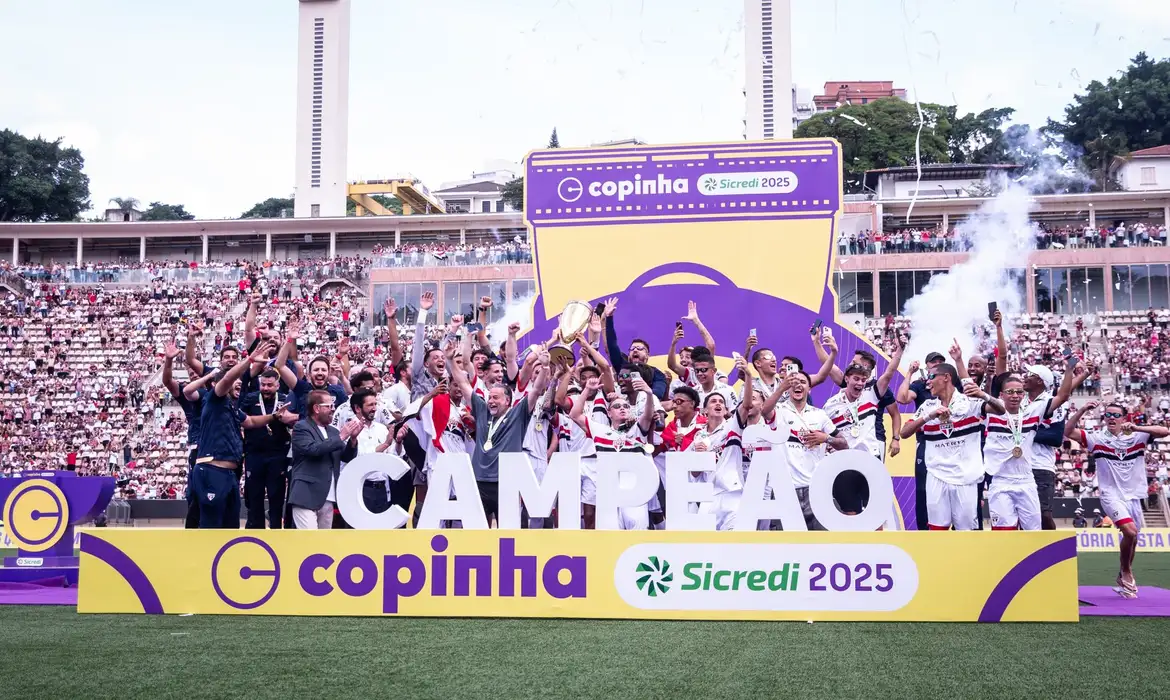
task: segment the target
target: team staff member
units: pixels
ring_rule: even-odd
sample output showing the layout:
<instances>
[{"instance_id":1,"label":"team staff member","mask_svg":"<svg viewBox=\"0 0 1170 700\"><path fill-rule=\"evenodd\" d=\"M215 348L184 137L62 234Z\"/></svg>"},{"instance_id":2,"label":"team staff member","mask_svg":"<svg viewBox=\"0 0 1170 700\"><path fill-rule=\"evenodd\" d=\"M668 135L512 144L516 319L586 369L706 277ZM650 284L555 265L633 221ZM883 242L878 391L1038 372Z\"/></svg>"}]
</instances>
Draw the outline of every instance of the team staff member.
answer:
<instances>
[{"instance_id":1,"label":"team staff member","mask_svg":"<svg viewBox=\"0 0 1170 700\"><path fill-rule=\"evenodd\" d=\"M297 422L298 416L287 411L287 396L279 393L280 373L273 369L267 369L259 377L259 391L242 396L239 409L246 415L254 418L253 426L244 431L245 459L244 498L247 511L246 529L265 529L265 496L268 504L267 512L268 528L282 529L288 466L288 455L291 439L289 428Z\"/></svg>"},{"instance_id":2,"label":"team staff member","mask_svg":"<svg viewBox=\"0 0 1170 700\"><path fill-rule=\"evenodd\" d=\"M382 452L394 445L389 428L377 418L380 410L377 393L371 388L358 388L349 401L350 412L359 424L356 444L358 456ZM371 513L380 513L386 511L390 506L390 481L384 476L372 475L363 482L363 503ZM339 511L333 525L334 529L351 529L344 513ZM334 427L339 423L335 416L333 420ZM346 465L342 464L341 471L345 471ZM341 421L343 426L350 421ZM409 499L404 509L409 508Z\"/></svg>"},{"instance_id":3,"label":"team staff member","mask_svg":"<svg viewBox=\"0 0 1170 700\"><path fill-rule=\"evenodd\" d=\"M198 451L198 444L201 428L201 417L202 403L206 390L199 390L194 399L188 399L184 390L185 385L180 385L173 377L173 361L183 352L172 342L165 347L162 383L175 399L182 410L187 422L188 462L187 484L185 488L187 507L184 525L185 529L199 529L199 507L190 486L191 477Z\"/></svg>"},{"instance_id":4,"label":"team staff member","mask_svg":"<svg viewBox=\"0 0 1170 700\"><path fill-rule=\"evenodd\" d=\"M628 364L645 365L649 367L652 376L649 382L653 395L660 400L666 400L669 384L664 373L660 370L647 364L650 356L649 345L645 340L635 338L630 344L628 354L623 354L620 349L620 344L617 337L613 317L618 301L617 297L612 297L605 302L603 314L605 322L604 333L607 351L615 375L620 375L624 367Z\"/></svg>"},{"instance_id":5,"label":"team staff member","mask_svg":"<svg viewBox=\"0 0 1170 700\"><path fill-rule=\"evenodd\" d=\"M926 443L921 433L916 437L915 478L915 507L916 529L927 530L929 526L927 511L927 496L926 492L927 474L925 459ZM903 381L896 395L896 401L900 404L913 403L917 412L924 403L932 398L929 387L929 380L924 377L907 384ZM945 362L945 358L941 353L931 352L926 357L925 363L927 374L932 373L937 367ZM916 360L911 362L908 373L911 378L919 371L919 364ZM904 425L900 436L905 439L915 431L907 432Z\"/></svg>"},{"instance_id":6,"label":"team staff member","mask_svg":"<svg viewBox=\"0 0 1170 700\"><path fill-rule=\"evenodd\" d=\"M524 439L538 399L544 394L549 378L549 357L546 349L539 346L537 358L538 369L533 387L519 401L513 402L513 390L504 382L489 388L487 399L477 396L461 363L453 362L450 367L453 382L459 389L463 397L470 397L471 410L475 423L475 446L471 461L488 523L495 519L498 523L498 461L500 453L519 453L523 451ZM471 358L471 334L466 334L463 344L463 357ZM521 511L521 526L527 529L527 514Z\"/></svg>"},{"instance_id":7,"label":"team staff member","mask_svg":"<svg viewBox=\"0 0 1170 700\"><path fill-rule=\"evenodd\" d=\"M288 499L296 529L331 529L341 462L352 460L357 456L357 437L362 427L358 421L350 421L339 430L331 425L334 411L333 397L329 392L314 389L306 397L306 415L293 428L292 443L293 459Z\"/></svg>"},{"instance_id":8,"label":"team staff member","mask_svg":"<svg viewBox=\"0 0 1170 700\"><path fill-rule=\"evenodd\" d=\"M241 377L248 367L248 362L237 362L225 372L209 375L188 385L185 392L190 400L201 382L213 383L213 388L205 394L201 415L201 430L198 455L191 479L191 487L199 504L201 529L239 529L240 506L239 471L243 461L243 442L241 436L241 427L250 428L263 424L266 420L245 416L238 406ZM266 358L275 345L266 341L258 346L249 359Z\"/></svg>"}]
</instances>

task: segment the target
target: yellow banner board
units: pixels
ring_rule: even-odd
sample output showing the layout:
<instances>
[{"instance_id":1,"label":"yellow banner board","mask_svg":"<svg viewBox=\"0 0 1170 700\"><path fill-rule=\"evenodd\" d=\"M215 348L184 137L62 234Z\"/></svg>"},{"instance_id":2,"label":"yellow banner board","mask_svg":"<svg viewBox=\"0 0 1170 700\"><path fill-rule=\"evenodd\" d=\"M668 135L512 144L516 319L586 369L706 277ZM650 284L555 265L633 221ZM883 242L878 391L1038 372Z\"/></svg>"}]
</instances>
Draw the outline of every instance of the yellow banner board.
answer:
<instances>
[{"instance_id":1,"label":"yellow banner board","mask_svg":"<svg viewBox=\"0 0 1170 700\"><path fill-rule=\"evenodd\" d=\"M83 613L223 614L723 620L913 621L1077 621L1076 539L1071 532L1019 532L994 536L973 532L783 532L415 530L379 531L247 531L87 528L81 536L81 578L78 610Z\"/></svg>"}]
</instances>

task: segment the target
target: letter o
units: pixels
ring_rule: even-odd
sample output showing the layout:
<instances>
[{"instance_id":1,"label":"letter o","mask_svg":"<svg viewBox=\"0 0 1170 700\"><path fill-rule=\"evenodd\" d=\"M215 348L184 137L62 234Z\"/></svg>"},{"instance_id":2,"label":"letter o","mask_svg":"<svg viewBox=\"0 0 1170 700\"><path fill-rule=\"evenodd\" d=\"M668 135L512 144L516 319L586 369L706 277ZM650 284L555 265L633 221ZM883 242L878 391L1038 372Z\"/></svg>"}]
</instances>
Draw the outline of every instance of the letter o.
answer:
<instances>
[{"instance_id":1,"label":"letter o","mask_svg":"<svg viewBox=\"0 0 1170 700\"><path fill-rule=\"evenodd\" d=\"M337 586L345 594L352 597L362 597L373 591L378 582L379 574L376 564L371 558L363 554L350 554L343 558L336 567ZM361 578L355 581L352 576L355 570L361 571Z\"/></svg>"},{"instance_id":2,"label":"letter o","mask_svg":"<svg viewBox=\"0 0 1170 700\"><path fill-rule=\"evenodd\" d=\"M617 192L617 186L616 182L610 181L606 181L602 186L602 193L607 196L614 196Z\"/></svg>"},{"instance_id":3,"label":"letter o","mask_svg":"<svg viewBox=\"0 0 1170 700\"><path fill-rule=\"evenodd\" d=\"M866 451L850 449L832 453L818 464L810 483L809 495L811 508L815 517L828 531L875 531L886 523L894 514L894 498L891 478L884 464ZM860 514L848 515L841 513L833 502L832 492L834 481L840 473L851 470L859 472L867 481L870 494L868 504Z\"/></svg>"}]
</instances>

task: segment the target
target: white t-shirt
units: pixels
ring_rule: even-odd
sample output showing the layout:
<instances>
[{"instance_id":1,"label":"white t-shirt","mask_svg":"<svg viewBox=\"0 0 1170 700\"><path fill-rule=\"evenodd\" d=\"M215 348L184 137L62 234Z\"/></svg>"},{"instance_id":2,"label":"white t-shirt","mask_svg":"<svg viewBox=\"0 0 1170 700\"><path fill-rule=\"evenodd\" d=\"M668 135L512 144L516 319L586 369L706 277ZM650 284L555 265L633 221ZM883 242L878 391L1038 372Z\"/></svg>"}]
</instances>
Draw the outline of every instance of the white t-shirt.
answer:
<instances>
[{"instance_id":1,"label":"white t-shirt","mask_svg":"<svg viewBox=\"0 0 1170 700\"><path fill-rule=\"evenodd\" d=\"M399 382L383 390L380 400L390 411L400 414L404 414L410 402L410 390L404 382Z\"/></svg>"},{"instance_id":2,"label":"white t-shirt","mask_svg":"<svg viewBox=\"0 0 1170 700\"><path fill-rule=\"evenodd\" d=\"M956 391L949 405L951 414L947 424L943 425L937 417L928 419L921 428L922 438L926 441L925 460L927 471L943 482L956 485L974 484L982 478L984 470L980 436L984 425L982 401L974 400ZM915 416L915 420L922 420L943 405L938 398L933 398L922 404Z\"/></svg>"},{"instance_id":3,"label":"white t-shirt","mask_svg":"<svg viewBox=\"0 0 1170 700\"><path fill-rule=\"evenodd\" d=\"M1035 402L1027 407L1021 406L1018 413L1001 415L987 414L985 432L984 459L986 472L994 477L996 482L1031 483L1035 481L1030 460L1034 439L1043 414L1047 407L1047 402ZM1020 457L1013 456L1013 449L1020 447Z\"/></svg>"},{"instance_id":4,"label":"white t-shirt","mask_svg":"<svg viewBox=\"0 0 1170 700\"><path fill-rule=\"evenodd\" d=\"M728 411L735 411L739 404L740 394L733 388L724 382L716 381L713 385L711 391L706 391L700 386L693 387L695 391L699 394L700 399L699 408L704 410L707 397L713 394L718 394L723 397Z\"/></svg>"},{"instance_id":5,"label":"white t-shirt","mask_svg":"<svg viewBox=\"0 0 1170 700\"><path fill-rule=\"evenodd\" d=\"M856 401L850 401L844 388L826 402L824 410L830 417L838 430L846 438L850 448L866 451L881 460L884 450L884 443L878 440L876 434L876 421L881 420L878 410L880 402L875 386L866 385Z\"/></svg>"},{"instance_id":6,"label":"white t-shirt","mask_svg":"<svg viewBox=\"0 0 1170 700\"><path fill-rule=\"evenodd\" d=\"M777 407L776 428L771 435L761 431L755 431L755 425L749 435L753 439L767 439L777 445L784 443L794 488L808 487L817 464L827 455L827 447L825 443L813 448L806 447L800 440L800 435L805 432L821 431L831 436L837 436L837 431L833 422L823 410L808 404L799 412L791 401L785 401Z\"/></svg>"},{"instance_id":7,"label":"white t-shirt","mask_svg":"<svg viewBox=\"0 0 1170 700\"><path fill-rule=\"evenodd\" d=\"M1042 406L1046 411L1053 397L1049 392L1044 392L1021 410L1028 410L1030 415L1034 414L1039 416L1038 430L1047 428L1066 419L1066 409L1063 405L1055 411L1051 417L1045 418L1044 413L1032 407ZM1033 441L1028 453L1031 468L1055 472L1056 456L1056 448Z\"/></svg>"},{"instance_id":8,"label":"white t-shirt","mask_svg":"<svg viewBox=\"0 0 1170 700\"><path fill-rule=\"evenodd\" d=\"M1135 431L1132 435L1113 434L1107 430L1088 432L1081 429L1078 433L1078 440L1090 453L1095 460L1098 485L1102 492L1108 491L1126 500L1143 499L1148 495L1148 483L1145 460L1145 449L1150 440L1149 434Z\"/></svg>"}]
</instances>

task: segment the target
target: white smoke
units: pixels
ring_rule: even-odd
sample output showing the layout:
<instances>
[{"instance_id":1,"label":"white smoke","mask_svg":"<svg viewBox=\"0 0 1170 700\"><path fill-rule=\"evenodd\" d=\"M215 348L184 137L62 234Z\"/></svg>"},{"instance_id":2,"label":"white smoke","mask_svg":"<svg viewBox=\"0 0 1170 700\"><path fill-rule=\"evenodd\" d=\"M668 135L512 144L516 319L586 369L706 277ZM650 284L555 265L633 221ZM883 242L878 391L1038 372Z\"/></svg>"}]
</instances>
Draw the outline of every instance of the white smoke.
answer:
<instances>
[{"instance_id":1,"label":"white smoke","mask_svg":"<svg viewBox=\"0 0 1170 700\"><path fill-rule=\"evenodd\" d=\"M1036 228L1029 220L1032 202L1028 189L1011 181L1000 194L986 203L971 217L955 228L957 236L969 250L970 258L944 274L933 276L921 293L906 302L904 313L912 319L911 340L907 350L907 358L922 361L928 353L937 351L947 355L954 339L959 342L964 358L969 358L976 347L976 340L972 336L972 327L988 322L988 302L995 301L1004 317L1021 312L1027 307L1018 274L1028 274L1027 261L1036 244Z\"/></svg>"},{"instance_id":2,"label":"white smoke","mask_svg":"<svg viewBox=\"0 0 1170 700\"><path fill-rule=\"evenodd\" d=\"M493 349L498 350L500 344L507 340L508 328L512 323L519 323L523 329L529 325L531 318L531 312L534 294L529 294L521 298L511 301L505 308L502 317L486 328Z\"/></svg>"}]
</instances>

